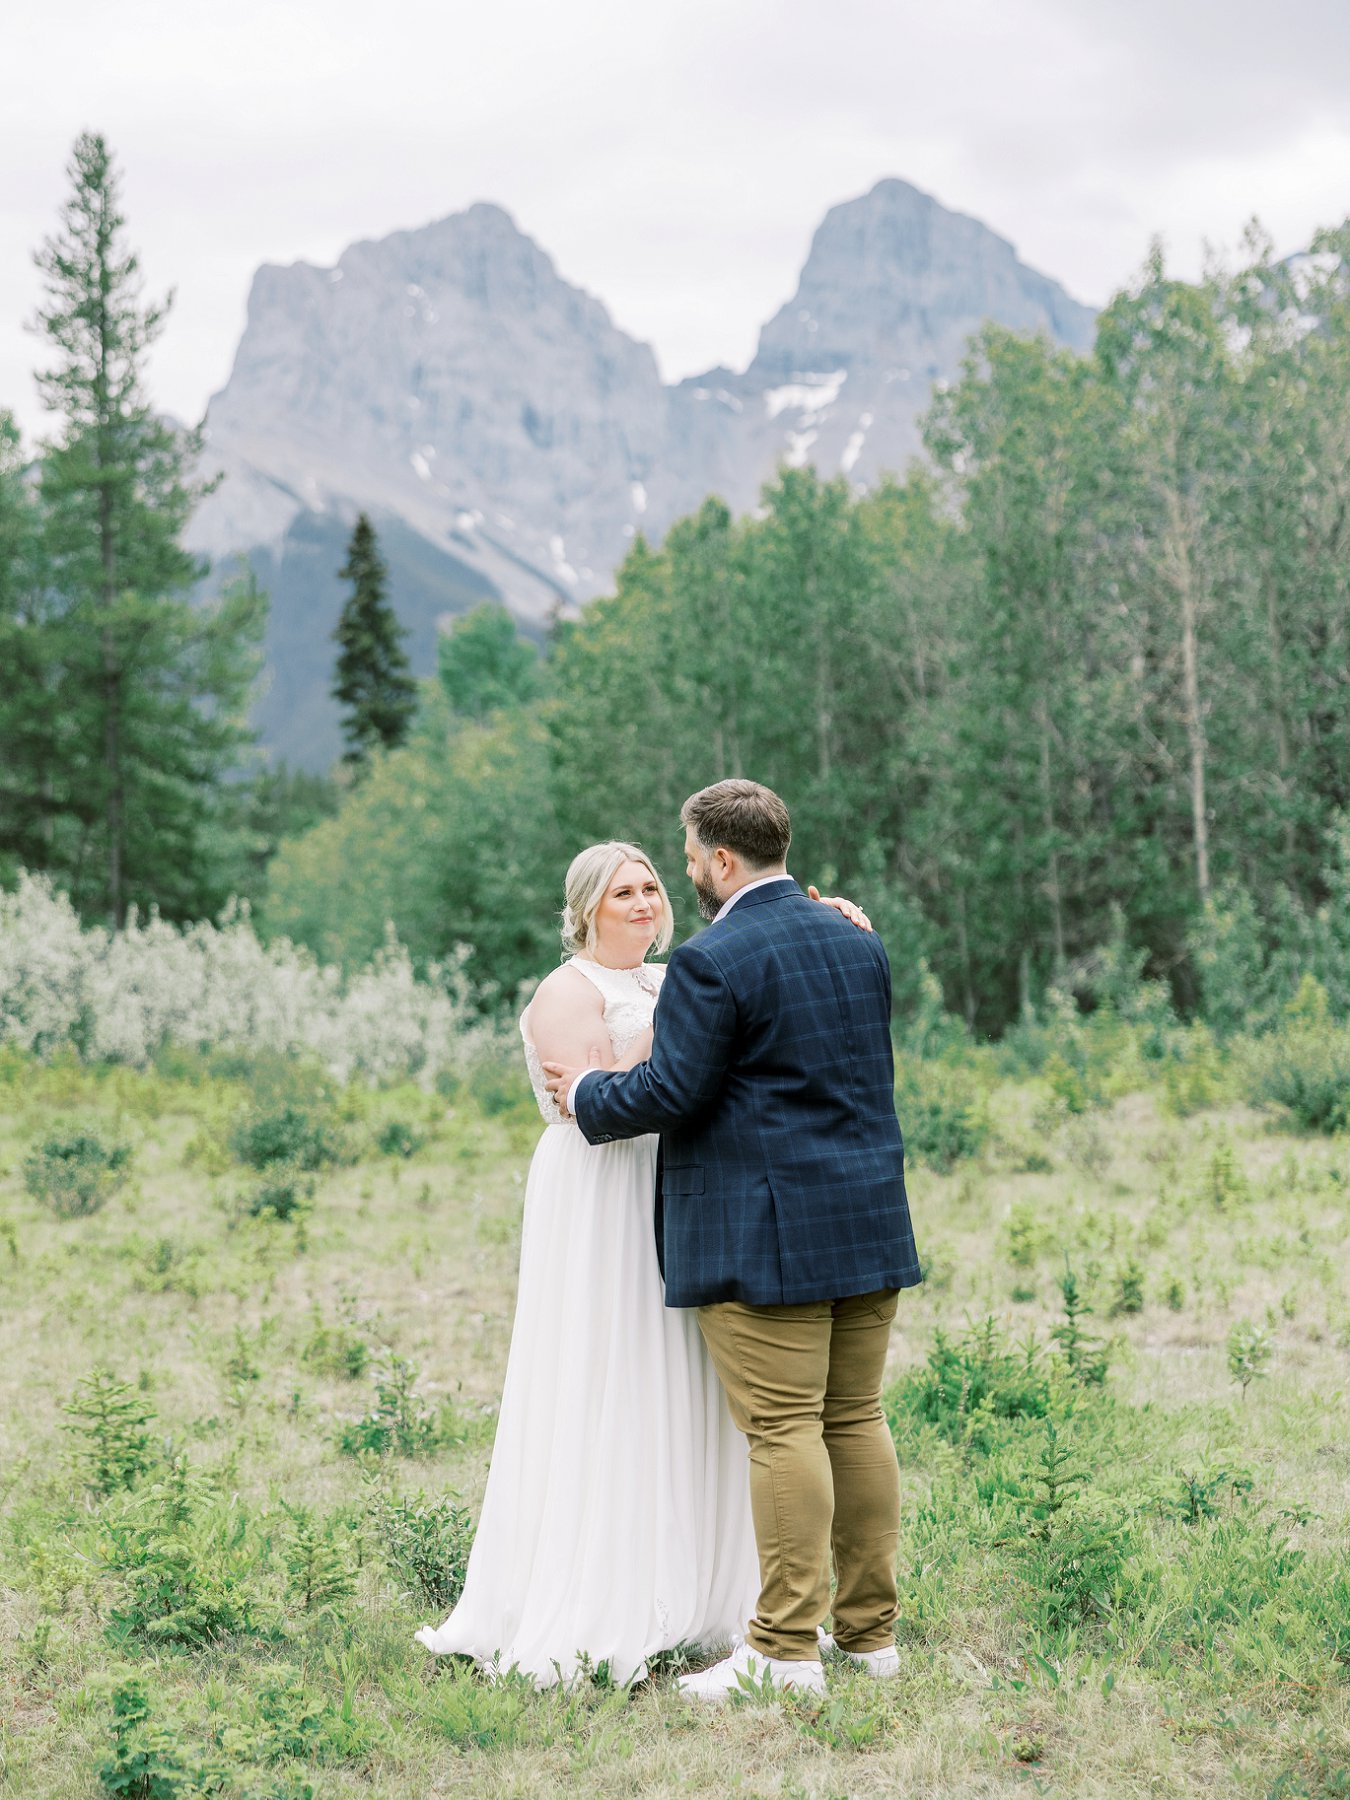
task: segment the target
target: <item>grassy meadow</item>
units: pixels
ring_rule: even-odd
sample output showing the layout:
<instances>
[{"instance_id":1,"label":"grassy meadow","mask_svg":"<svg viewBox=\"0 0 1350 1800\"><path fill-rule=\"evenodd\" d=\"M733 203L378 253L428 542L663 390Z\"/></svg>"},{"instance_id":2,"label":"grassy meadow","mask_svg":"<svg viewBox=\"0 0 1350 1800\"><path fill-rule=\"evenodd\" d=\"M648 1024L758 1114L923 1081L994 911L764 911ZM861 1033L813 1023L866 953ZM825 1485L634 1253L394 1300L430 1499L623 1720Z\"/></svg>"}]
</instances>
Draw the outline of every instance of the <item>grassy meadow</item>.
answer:
<instances>
[{"instance_id":1,"label":"grassy meadow","mask_svg":"<svg viewBox=\"0 0 1350 1800\"><path fill-rule=\"evenodd\" d=\"M22 1800L221 1795L243 1800L619 1795L863 1796L1350 1796L1350 1141L1296 1133L1277 1112L1255 1112L1212 1050L1154 1067L1127 1045L1086 1075L1053 1055L1034 1068L993 1050L910 1071L900 1110L913 1142L911 1201L929 1281L902 1299L888 1400L903 1473L901 1680L882 1685L832 1667L828 1699L693 1711L671 1691L677 1657L632 1695L605 1682L541 1695L427 1658L410 1634L449 1608L483 1487L509 1338L524 1178L539 1125L520 1075L491 1067L444 1093L333 1085L296 1063L169 1055L146 1071L0 1053L0 1794Z\"/></svg>"}]
</instances>

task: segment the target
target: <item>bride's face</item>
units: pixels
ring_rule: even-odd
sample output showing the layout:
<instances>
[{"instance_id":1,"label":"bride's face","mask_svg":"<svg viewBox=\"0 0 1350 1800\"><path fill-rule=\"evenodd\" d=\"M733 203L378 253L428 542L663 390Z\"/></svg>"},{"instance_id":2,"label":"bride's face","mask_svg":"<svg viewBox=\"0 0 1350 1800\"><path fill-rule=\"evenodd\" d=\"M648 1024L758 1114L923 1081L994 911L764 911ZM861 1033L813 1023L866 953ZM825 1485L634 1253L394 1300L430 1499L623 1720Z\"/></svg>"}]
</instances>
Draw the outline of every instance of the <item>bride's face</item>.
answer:
<instances>
[{"instance_id":1,"label":"bride's face","mask_svg":"<svg viewBox=\"0 0 1350 1800\"><path fill-rule=\"evenodd\" d=\"M616 872L595 914L596 948L598 959L614 966L629 966L641 960L659 932L662 923L663 903L660 889L651 870L638 861L626 861Z\"/></svg>"}]
</instances>

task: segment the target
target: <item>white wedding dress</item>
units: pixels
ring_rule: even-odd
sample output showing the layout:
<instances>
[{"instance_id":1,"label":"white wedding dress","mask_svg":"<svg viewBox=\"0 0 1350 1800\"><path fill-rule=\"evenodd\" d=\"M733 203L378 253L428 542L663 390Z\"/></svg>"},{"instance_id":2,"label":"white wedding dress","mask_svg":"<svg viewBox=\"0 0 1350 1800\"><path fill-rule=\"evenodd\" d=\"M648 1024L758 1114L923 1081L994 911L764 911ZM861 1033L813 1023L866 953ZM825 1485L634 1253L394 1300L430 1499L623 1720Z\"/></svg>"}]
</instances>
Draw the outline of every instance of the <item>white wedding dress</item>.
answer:
<instances>
[{"instance_id":1,"label":"white wedding dress","mask_svg":"<svg viewBox=\"0 0 1350 1800\"><path fill-rule=\"evenodd\" d=\"M495 1447L462 1598L443 1626L418 1630L417 1638L436 1654L463 1653L494 1673L516 1668L544 1686L606 1663L615 1682L642 1680L649 1655L684 1644L724 1645L752 1614L760 1586L749 1499L747 1445L733 1422L692 1311L665 1308L653 1228L656 1136L589 1146L573 1122L563 1121L544 1081L525 1010L521 1024L530 1076L547 1126L533 1157L525 1194L517 1304ZM575 956L571 963L599 989L616 1059L623 1056L651 1021L664 969L659 964L617 971Z\"/></svg>"}]
</instances>

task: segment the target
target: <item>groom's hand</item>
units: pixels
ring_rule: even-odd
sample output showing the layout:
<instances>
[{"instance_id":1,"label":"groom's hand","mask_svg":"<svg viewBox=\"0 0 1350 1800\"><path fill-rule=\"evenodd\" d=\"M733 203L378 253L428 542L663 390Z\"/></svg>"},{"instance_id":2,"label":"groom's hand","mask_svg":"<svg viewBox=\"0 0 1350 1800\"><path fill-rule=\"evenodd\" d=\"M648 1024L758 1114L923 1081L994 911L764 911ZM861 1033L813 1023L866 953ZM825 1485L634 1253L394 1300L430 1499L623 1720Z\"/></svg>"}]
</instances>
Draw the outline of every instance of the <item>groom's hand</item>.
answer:
<instances>
[{"instance_id":1,"label":"groom's hand","mask_svg":"<svg viewBox=\"0 0 1350 1800\"><path fill-rule=\"evenodd\" d=\"M871 932L873 928L870 919L862 909L849 899L842 897L822 897L815 885L809 885L807 891L811 900L827 905L838 911L851 923L862 930Z\"/></svg>"},{"instance_id":2,"label":"groom's hand","mask_svg":"<svg viewBox=\"0 0 1350 1800\"><path fill-rule=\"evenodd\" d=\"M591 1048L586 1069L547 1061L542 1063L547 1085L563 1117L568 1119L572 1116L567 1107L567 1100L574 1082L590 1068L599 1068L602 1063L601 1053L596 1047Z\"/></svg>"}]
</instances>

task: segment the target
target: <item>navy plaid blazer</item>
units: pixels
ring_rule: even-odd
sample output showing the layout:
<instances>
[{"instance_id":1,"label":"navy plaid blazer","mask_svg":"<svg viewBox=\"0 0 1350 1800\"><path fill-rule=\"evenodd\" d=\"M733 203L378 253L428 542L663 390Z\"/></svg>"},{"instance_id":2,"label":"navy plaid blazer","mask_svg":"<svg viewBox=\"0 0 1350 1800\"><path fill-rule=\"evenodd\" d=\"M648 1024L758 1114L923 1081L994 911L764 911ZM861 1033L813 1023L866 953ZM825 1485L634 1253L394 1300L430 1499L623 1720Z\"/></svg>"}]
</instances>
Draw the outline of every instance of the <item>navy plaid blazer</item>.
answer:
<instances>
[{"instance_id":1,"label":"navy plaid blazer","mask_svg":"<svg viewBox=\"0 0 1350 1800\"><path fill-rule=\"evenodd\" d=\"M916 1285L922 1279L911 1228L903 1171L903 1144L895 1111L889 966L879 937L852 926L835 910L810 900L790 877L750 891L722 918L673 951L658 1003L652 1058L629 1071L591 1074L580 1084L575 1101L577 1124L592 1145L659 1131L656 1230L668 1306L687 1307L734 1299L753 1304L792 1304Z\"/></svg>"}]
</instances>

